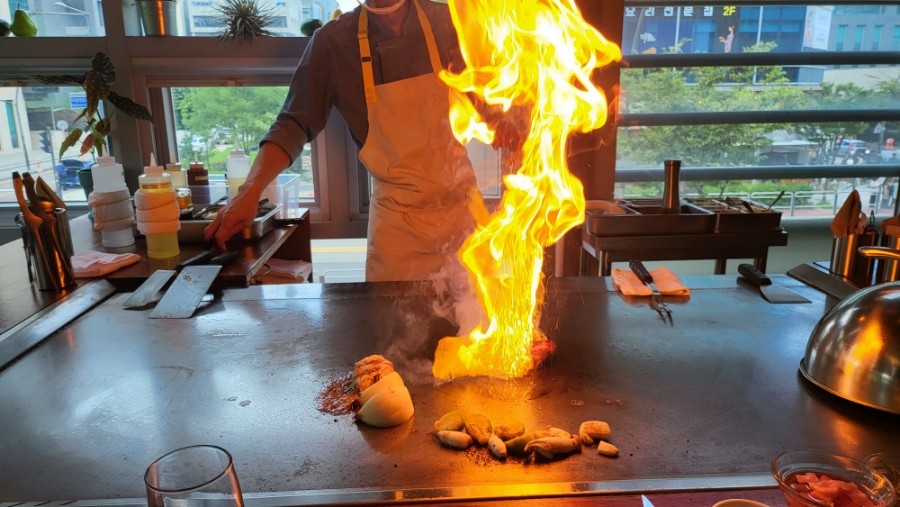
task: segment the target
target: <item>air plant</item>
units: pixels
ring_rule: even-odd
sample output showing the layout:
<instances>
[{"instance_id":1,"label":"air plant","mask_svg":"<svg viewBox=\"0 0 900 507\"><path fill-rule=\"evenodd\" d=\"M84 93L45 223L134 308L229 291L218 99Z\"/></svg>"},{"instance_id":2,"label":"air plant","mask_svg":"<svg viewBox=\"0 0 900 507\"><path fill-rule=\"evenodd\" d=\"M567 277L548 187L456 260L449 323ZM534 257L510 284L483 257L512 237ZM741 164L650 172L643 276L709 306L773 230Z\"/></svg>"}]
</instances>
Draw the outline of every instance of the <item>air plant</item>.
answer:
<instances>
[{"instance_id":1,"label":"air plant","mask_svg":"<svg viewBox=\"0 0 900 507\"><path fill-rule=\"evenodd\" d=\"M271 36L275 34L265 28L273 23L274 19L271 8L261 8L256 0L225 0L215 8L221 15L219 21L225 25L225 29L218 35L221 40L242 39L249 39L262 35Z\"/></svg>"},{"instance_id":2,"label":"air plant","mask_svg":"<svg viewBox=\"0 0 900 507\"><path fill-rule=\"evenodd\" d=\"M85 107L75 121L83 118L87 121L84 129L72 128L60 147L60 159L66 150L81 141L80 154L83 155L89 151L94 151L97 156L103 156L106 137L111 129L111 112L104 117L100 110L100 102L105 99L117 109L134 118L152 122L152 117L146 108L128 98L118 94L111 89L115 82L115 68L111 59L104 52L97 52L92 60L90 69L82 76L67 75L49 76L34 76L35 80L48 85L81 85L85 91L87 102ZM82 139L85 132L89 134Z\"/></svg>"}]
</instances>

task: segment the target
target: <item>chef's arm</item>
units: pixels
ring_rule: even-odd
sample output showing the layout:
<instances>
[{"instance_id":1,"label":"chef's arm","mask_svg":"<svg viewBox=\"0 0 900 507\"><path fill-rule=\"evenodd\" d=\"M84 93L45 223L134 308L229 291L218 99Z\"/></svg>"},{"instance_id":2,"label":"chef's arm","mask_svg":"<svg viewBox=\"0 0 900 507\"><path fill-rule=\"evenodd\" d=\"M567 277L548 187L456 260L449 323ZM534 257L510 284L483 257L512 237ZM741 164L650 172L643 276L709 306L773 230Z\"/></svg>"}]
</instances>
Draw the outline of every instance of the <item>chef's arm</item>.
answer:
<instances>
[{"instance_id":1,"label":"chef's arm","mask_svg":"<svg viewBox=\"0 0 900 507\"><path fill-rule=\"evenodd\" d=\"M266 187L284 170L291 164L291 158L278 144L271 142L264 142L260 147L258 154L252 165L245 183L240 186L238 194L234 199L230 199L226 207L219 211L213 221L204 231L206 241L214 240L220 249L225 250L226 241L252 224L257 215L260 198Z\"/></svg>"}]
</instances>

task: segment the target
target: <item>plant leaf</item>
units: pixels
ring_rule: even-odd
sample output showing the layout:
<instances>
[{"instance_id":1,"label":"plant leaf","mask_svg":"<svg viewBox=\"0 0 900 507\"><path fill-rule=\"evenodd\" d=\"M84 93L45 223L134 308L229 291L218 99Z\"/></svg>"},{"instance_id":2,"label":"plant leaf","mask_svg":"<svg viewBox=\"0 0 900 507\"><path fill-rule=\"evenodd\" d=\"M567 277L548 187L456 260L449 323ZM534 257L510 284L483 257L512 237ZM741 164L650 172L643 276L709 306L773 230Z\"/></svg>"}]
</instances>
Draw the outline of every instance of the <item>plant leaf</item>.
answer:
<instances>
[{"instance_id":1,"label":"plant leaf","mask_svg":"<svg viewBox=\"0 0 900 507\"><path fill-rule=\"evenodd\" d=\"M150 112L143 106L134 102L126 97L119 95L113 91L110 91L106 98L108 100L118 109L120 110L130 117L145 120L151 122L153 121Z\"/></svg>"},{"instance_id":2,"label":"plant leaf","mask_svg":"<svg viewBox=\"0 0 900 507\"><path fill-rule=\"evenodd\" d=\"M59 158L62 159L63 157L63 153L69 148L75 145L82 135L83 134L82 130L78 128L73 128L67 136L63 141L60 147Z\"/></svg>"},{"instance_id":3,"label":"plant leaf","mask_svg":"<svg viewBox=\"0 0 900 507\"><path fill-rule=\"evenodd\" d=\"M83 85L86 93L87 104L85 117L92 118L96 113L99 105L99 101L107 95L109 91L109 86L103 80L103 76L92 70L86 73Z\"/></svg>"},{"instance_id":4,"label":"plant leaf","mask_svg":"<svg viewBox=\"0 0 900 507\"><path fill-rule=\"evenodd\" d=\"M71 122L71 124L75 124L79 119L86 117L87 111L87 109L83 109L81 113Z\"/></svg>"},{"instance_id":5,"label":"plant leaf","mask_svg":"<svg viewBox=\"0 0 900 507\"><path fill-rule=\"evenodd\" d=\"M94 128L95 134L99 133L102 137L108 135L111 129L111 122L109 117L106 117L97 122Z\"/></svg>"},{"instance_id":6,"label":"plant leaf","mask_svg":"<svg viewBox=\"0 0 900 507\"><path fill-rule=\"evenodd\" d=\"M93 141L93 145L96 150L98 157L102 157L104 152L104 147L106 143L104 136L104 134L96 130L92 134ZM104 119L103 121L108 121L108 119Z\"/></svg>"},{"instance_id":7,"label":"plant leaf","mask_svg":"<svg viewBox=\"0 0 900 507\"><path fill-rule=\"evenodd\" d=\"M54 76L33 76L33 79L38 82L47 85L82 85L84 78L83 76L65 75L56 75Z\"/></svg>"},{"instance_id":8,"label":"plant leaf","mask_svg":"<svg viewBox=\"0 0 900 507\"><path fill-rule=\"evenodd\" d=\"M90 151L94 144L95 134L94 133L85 137L82 143L80 150L80 155L85 155L89 151Z\"/></svg>"},{"instance_id":9,"label":"plant leaf","mask_svg":"<svg viewBox=\"0 0 900 507\"><path fill-rule=\"evenodd\" d=\"M91 66L93 71L102 77L105 82L111 87L115 82L115 68L111 59L104 52L97 52L92 60Z\"/></svg>"}]
</instances>

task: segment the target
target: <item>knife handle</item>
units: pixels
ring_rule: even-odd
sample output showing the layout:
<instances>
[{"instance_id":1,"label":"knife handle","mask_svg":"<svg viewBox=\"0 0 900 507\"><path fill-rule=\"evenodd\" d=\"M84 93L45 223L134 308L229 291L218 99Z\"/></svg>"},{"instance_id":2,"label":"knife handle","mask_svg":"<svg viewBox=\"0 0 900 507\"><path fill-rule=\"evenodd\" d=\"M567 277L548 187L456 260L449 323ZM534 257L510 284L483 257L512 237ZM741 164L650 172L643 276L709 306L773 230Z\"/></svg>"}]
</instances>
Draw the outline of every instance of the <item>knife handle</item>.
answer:
<instances>
[{"instance_id":1,"label":"knife handle","mask_svg":"<svg viewBox=\"0 0 900 507\"><path fill-rule=\"evenodd\" d=\"M224 266L234 260L238 255L236 251L227 251L219 254L213 257L209 260L209 264L213 265L217 265Z\"/></svg>"},{"instance_id":2,"label":"knife handle","mask_svg":"<svg viewBox=\"0 0 900 507\"><path fill-rule=\"evenodd\" d=\"M763 272L751 264L743 263L738 266L738 271L740 274L754 285L759 287L771 285L772 283L771 279Z\"/></svg>"},{"instance_id":3,"label":"knife handle","mask_svg":"<svg viewBox=\"0 0 900 507\"><path fill-rule=\"evenodd\" d=\"M209 249L186 260L178 264L175 269L179 271L183 268L189 266L201 264L206 264L216 255L217 251L212 249Z\"/></svg>"},{"instance_id":4,"label":"knife handle","mask_svg":"<svg viewBox=\"0 0 900 507\"><path fill-rule=\"evenodd\" d=\"M653 283L652 276L640 260L630 260L629 265L630 269L634 272L641 282L648 285Z\"/></svg>"}]
</instances>

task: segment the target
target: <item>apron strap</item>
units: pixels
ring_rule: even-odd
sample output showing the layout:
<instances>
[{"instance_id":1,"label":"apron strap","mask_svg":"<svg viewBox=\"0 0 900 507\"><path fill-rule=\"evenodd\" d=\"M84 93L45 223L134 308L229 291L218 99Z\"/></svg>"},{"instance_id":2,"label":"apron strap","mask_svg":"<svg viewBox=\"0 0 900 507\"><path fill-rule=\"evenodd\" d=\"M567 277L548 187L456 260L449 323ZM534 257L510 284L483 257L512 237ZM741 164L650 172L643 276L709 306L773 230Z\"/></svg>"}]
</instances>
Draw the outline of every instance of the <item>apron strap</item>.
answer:
<instances>
[{"instance_id":1,"label":"apron strap","mask_svg":"<svg viewBox=\"0 0 900 507\"><path fill-rule=\"evenodd\" d=\"M416 8L418 17L423 30L425 38L430 60L435 76L438 76L442 70L443 70L434 35L429 21L419 3L418 0L411 0Z\"/></svg>"},{"instance_id":2,"label":"apron strap","mask_svg":"<svg viewBox=\"0 0 900 507\"><path fill-rule=\"evenodd\" d=\"M371 52L367 32L368 28L367 9L361 9L358 28L358 41L360 53L360 60L362 68L363 79L365 95L367 104L373 104L378 100L375 92L373 72Z\"/></svg>"},{"instance_id":3,"label":"apron strap","mask_svg":"<svg viewBox=\"0 0 900 507\"><path fill-rule=\"evenodd\" d=\"M375 89L371 52L368 34L368 18L366 9L360 9L360 13L358 29L358 39L365 94L367 104L374 104L377 100ZM432 28L428 19L417 0L412 0L424 35L431 65L435 76L438 76L443 69Z\"/></svg>"}]
</instances>

